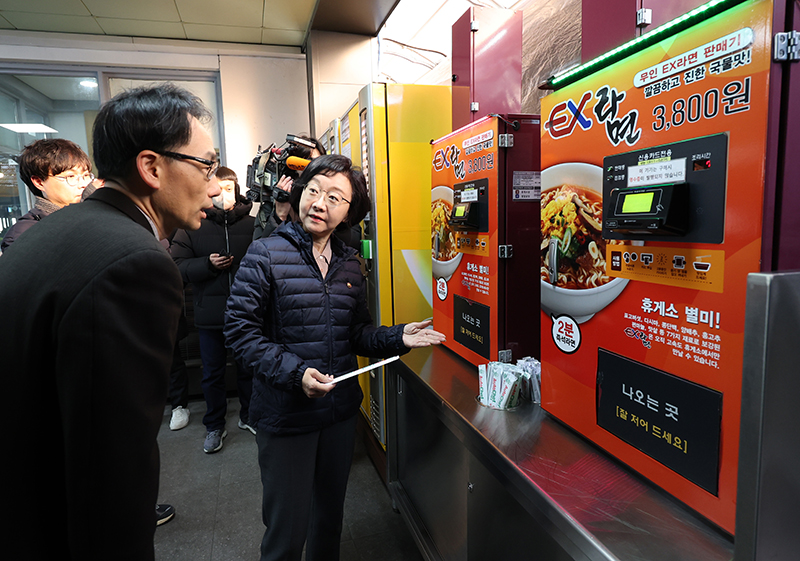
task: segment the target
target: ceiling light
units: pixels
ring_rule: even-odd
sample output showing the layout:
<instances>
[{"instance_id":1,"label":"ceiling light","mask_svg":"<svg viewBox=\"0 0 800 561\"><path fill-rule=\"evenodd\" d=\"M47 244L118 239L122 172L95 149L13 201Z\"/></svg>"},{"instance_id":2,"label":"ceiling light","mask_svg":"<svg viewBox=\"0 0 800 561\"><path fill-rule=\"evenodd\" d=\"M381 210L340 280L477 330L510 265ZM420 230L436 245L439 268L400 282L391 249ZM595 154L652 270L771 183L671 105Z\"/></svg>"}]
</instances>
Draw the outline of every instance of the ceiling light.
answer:
<instances>
[{"instance_id":1,"label":"ceiling light","mask_svg":"<svg viewBox=\"0 0 800 561\"><path fill-rule=\"evenodd\" d=\"M92 79L86 79L88 80L83 80L79 82L80 85L89 88L94 88L98 87L98 85L96 81Z\"/></svg>"},{"instance_id":2,"label":"ceiling light","mask_svg":"<svg viewBox=\"0 0 800 561\"><path fill-rule=\"evenodd\" d=\"M568 70L550 78L539 87L543 89L557 89L577 81L586 76L609 66L666 38L674 35L710 17L728 9L745 0L711 0L645 34L577 67Z\"/></svg>"},{"instance_id":3,"label":"ceiling light","mask_svg":"<svg viewBox=\"0 0 800 561\"><path fill-rule=\"evenodd\" d=\"M24 124L11 123L9 124L0 124L0 127L5 128L17 133L26 133L30 134L47 133L57 133L58 131L43 124L32 123Z\"/></svg>"}]
</instances>

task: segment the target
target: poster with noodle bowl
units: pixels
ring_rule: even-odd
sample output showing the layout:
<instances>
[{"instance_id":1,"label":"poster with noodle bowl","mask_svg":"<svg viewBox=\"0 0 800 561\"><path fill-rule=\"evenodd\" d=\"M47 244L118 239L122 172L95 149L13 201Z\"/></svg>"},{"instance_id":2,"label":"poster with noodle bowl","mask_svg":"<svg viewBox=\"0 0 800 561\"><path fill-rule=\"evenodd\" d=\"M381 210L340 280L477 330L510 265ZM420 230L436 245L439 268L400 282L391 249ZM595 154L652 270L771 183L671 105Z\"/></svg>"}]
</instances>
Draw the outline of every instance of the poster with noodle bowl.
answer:
<instances>
[{"instance_id":1,"label":"poster with noodle bowl","mask_svg":"<svg viewBox=\"0 0 800 561\"><path fill-rule=\"evenodd\" d=\"M746 274L759 271L766 146L772 3L755 1L742 4L545 97L542 103L542 183L540 253L542 376L542 405L547 411L728 532L734 531L741 379ZM658 166L687 173L672 183L693 185L691 178L707 169L720 174L724 212L719 239L712 243L689 241L681 235L648 237L647 232L617 240L604 234L604 186L612 183L630 191L633 179L646 182ZM630 366L631 375L615 386L604 385L602 359L608 355ZM703 479L676 465L700 462L700 435L715 435L717 448L705 452L710 466ZM657 389L656 380L669 380L687 388L685 401L678 403ZM614 399L613 421L637 434L629 439L603 423L604 402ZM691 149L684 162L676 157L678 147L689 140L702 147L709 138L725 149ZM698 411L703 400L693 398L704 391L721 402L720 411ZM692 207L689 231L706 218ZM623 156L635 163L629 166L608 165ZM718 424L703 425L698 413L708 414Z\"/></svg>"}]
</instances>

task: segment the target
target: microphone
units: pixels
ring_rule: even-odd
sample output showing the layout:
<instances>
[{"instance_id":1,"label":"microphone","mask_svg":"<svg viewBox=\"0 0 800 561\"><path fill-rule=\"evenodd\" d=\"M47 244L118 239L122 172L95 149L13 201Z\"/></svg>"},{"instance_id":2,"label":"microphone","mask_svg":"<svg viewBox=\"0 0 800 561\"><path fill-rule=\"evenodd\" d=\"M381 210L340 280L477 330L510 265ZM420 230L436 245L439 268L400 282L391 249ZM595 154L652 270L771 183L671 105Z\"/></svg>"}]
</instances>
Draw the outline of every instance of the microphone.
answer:
<instances>
[{"instance_id":1,"label":"microphone","mask_svg":"<svg viewBox=\"0 0 800 561\"><path fill-rule=\"evenodd\" d=\"M286 160L285 165L289 168L296 171L303 171L310 162L310 160L293 156L289 156Z\"/></svg>"}]
</instances>

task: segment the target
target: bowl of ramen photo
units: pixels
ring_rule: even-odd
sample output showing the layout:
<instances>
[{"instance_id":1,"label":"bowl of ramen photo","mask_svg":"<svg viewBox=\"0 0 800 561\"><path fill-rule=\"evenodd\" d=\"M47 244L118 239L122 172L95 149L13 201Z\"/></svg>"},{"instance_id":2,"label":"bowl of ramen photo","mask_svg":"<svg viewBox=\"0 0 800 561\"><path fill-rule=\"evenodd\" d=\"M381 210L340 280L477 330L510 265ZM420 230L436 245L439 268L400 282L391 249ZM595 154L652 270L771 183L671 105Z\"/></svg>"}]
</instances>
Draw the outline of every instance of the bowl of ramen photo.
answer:
<instances>
[{"instance_id":1,"label":"bowl of ramen photo","mask_svg":"<svg viewBox=\"0 0 800 561\"><path fill-rule=\"evenodd\" d=\"M431 191L431 233L432 273L434 279L444 278L447 282L457 269L464 254L457 251L455 232L450 229L449 221L453 205L453 190L447 186L436 186Z\"/></svg>"},{"instance_id":2,"label":"bowl of ramen photo","mask_svg":"<svg viewBox=\"0 0 800 561\"><path fill-rule=\"evenodd\" d=\"M541 307L549 315L570 315L577 323L583 323L612 302L626 286L628 279L609 277L606 271L606 245L621 242L602 239L602 167L583 163L565 163L552 166L541 172L541 232L540 261Z\"/></svg>"}]
</instances>

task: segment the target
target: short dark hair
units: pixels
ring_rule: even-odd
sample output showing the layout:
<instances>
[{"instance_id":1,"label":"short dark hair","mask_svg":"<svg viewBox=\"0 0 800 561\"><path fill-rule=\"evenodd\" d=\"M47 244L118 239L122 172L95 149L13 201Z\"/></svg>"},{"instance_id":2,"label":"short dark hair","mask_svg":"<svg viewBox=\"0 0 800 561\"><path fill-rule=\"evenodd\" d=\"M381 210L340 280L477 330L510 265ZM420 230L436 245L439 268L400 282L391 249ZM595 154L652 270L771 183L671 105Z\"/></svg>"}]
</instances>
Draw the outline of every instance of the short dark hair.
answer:
<instances>
[{"instance_id":1,"label":"short dark hair","mask_svg":"<svg viewBox=\"0 0 800 561\"><path fill-rule=\"evenodd\" d=\"M137 155L143 150L168 151L187 144L191 139L191 116L203 122L211 121L211 114L200 99L186 90L171 84L164 84L156 86L142 87L124 91L102 106L95 120L93 130L93 148L98 178L126 178L132 173Z\"/></svg>"},{"instance_id":2,"label":"short dark hair","mask_svg":"<svg viewBox=\"0 0 800 561\"><path fill-rule=\"evenodd\" d=\"M306 159L311 159L311 154L312 148L297 144L291 144L287 149L290 156L294 156ZM308 135L302 134L295 137L314 143L316 149L320 155L325 155L326 151L319 140Z\"/></svg>"},{"instance_id":3,"label":"short dark hair","mask_svg":"<svg viewBox=\"0 0 800 561\"><path fill-rule=\"evenodd\" d=\"M43 181L51 175L57 175L76 166L84 167L88 172L92 170L91 162L85 152L75 143L66 139L57 138L38 140L23 148L18 160L20 177L31 192L36 196L43 197L43 193L33 184L31 178L36 177Z\"/></svg>"},{"instance_id":4,"label":"short dark hair","mask_svg":"<svg viewBox=\"0 0 800 561\"><path fill-rule=\"evenodd\" d=\"M360 223L366 215L370 208L370 201L365 176L359 167L353 165L350 159L342 155L330 154L332 155L323 155L315 159L307 166L298 180L293 183L292 190L289 201L294 212L299 216L299 204L303 189L312 178L318 175L332 176L338 173L342 173L349 178L352 190L352 194L348 212L345 222L350 226Z\"/></svg>"},{"instance_id":5,"label":"short dark hair","mask_svg":"<svg viewBox=\"0 0 800 561\"><path fill-rule=\"evenodd\" d=\"M238 200L240 194L240 188L238 182L238 178L236 174L233 170L229 168L224 166L220 166L216 173L216 178L219 180L230 180L234 182L234 191Z\"/></svg>"}]
</instances>

